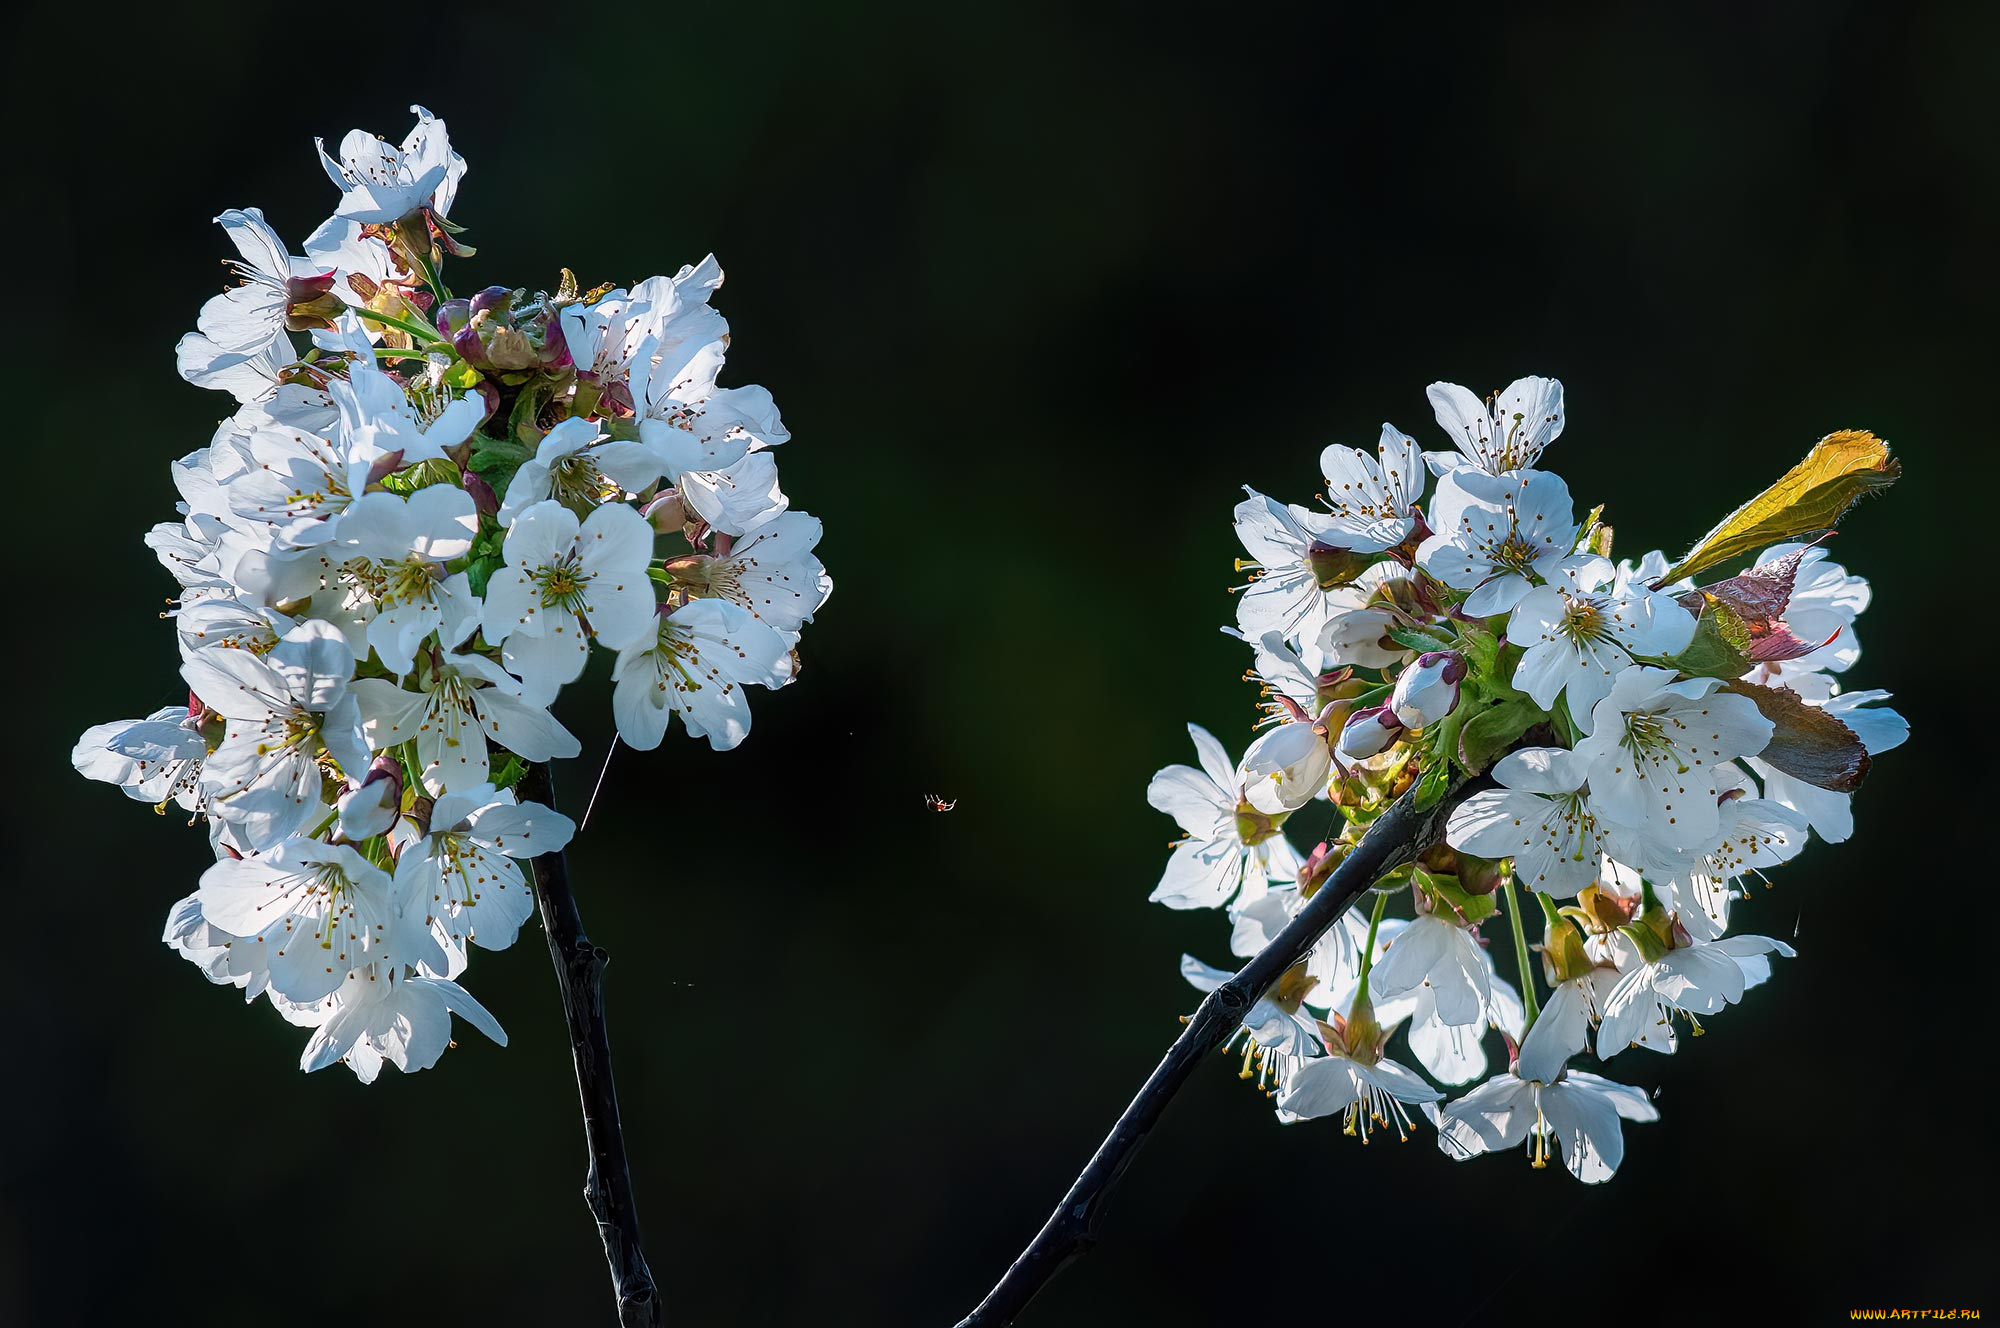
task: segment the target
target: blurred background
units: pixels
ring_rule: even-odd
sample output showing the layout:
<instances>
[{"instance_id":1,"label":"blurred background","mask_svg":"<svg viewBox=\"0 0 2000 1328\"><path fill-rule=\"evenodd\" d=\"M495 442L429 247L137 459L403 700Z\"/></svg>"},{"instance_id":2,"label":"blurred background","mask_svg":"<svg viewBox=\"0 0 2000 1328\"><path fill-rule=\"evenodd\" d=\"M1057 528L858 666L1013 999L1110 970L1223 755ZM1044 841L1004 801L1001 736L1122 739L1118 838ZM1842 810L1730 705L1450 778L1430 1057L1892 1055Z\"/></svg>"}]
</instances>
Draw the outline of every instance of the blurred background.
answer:
<instances>
[{"instance_id":1,"label":"blurred background","mask_svg":"<svg viewBox=\"0 0 2000 1328\"><path fill-rule=\"evenodd\" d=\"M1834 428L1867 427L1893 441L1907 478L1844 525L1833 554L1877 586L1850 685L1894 689L1916 736L1877 765L1848 845L1816 845L1746 907L1741 927L1796 939L1801 955L1673 1059L1629 1052L1613 1070L1657 1092L1662 1122L1628 1129L1624 1170L1595 1189L1512 1154L1454 1165L1428 1136L1361 1149L1328 1123L1284 1129L1220 1056L1181 1097L1123 1185L1096 1251L1056 1280L1023 1323L1516 1322L1535 1312L1653 1322L1828 1322L1854 1306L1995 1306L1990 1201L1965 1179L1990 1163L1990 944L1982 920L1990 778L1969 602L1992 481L1993 9L1829 3L1441 15L1423 6L1205 9L911 4L188 13L116 20L45 4L18 18L9 64L17 252L15 529L13 954L0 971L10 1045L1 1108L0 1322L349 1322L372 1311L437 1324L610 1322L606 1273L580 1197L584 1147L555 985L537 927L470 977L512 1036L504 1051L466 1030L437 1070L362 1087L344 1069L299 1073L301 1034L173 957L158 932L208 858L200 836L68 771L80 729L177 700L166 578L139 541L175 500L166 463L205 442L227 403L177 380L171 347L222 279L216 211L255 203L296 244L333 206L310 141L361 126L399 141L414 100L442 115L471 168L454 212L480 253L450 270L453 285L628 282L718 253L734 337L728 381L770 386L795 437L779 458L792 504L823 516L835 595L804 639L800 685L756 698L750 742L722 756L676 732L656 754L618 753L572 863L588 928L609 949L612 1034L649 1253L677 1323L943 1325L971 1308L1035 1229L1195 1004L1177 957L1227 960L1225 921L1147 904L1175 829L1142 795L1197 720L1240 751L1253 713L1228 595L1236 485L1310 502L1326 442L1370 445L1385 418L1440 447L1423 388L1440 377L1490 391L1527 372L1565 380L1570 424L1549 462L1616 524L1621 552L1685 545ZM601 677L560 703L586 754L557 772L567 806L581 806L611 734Z\"/></svg>"}]
</instances>

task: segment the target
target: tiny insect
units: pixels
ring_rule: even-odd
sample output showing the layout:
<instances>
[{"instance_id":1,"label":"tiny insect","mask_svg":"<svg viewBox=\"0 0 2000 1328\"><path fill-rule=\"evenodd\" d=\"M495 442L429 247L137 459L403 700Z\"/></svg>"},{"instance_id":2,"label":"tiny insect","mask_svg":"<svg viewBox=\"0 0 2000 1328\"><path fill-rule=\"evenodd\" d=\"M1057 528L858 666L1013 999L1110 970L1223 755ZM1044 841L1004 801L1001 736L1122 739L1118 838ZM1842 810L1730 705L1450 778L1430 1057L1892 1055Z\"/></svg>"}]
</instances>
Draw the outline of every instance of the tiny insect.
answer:
<instances>
[{"instance_id":1,"label":"tiny insect","mask_svg":"<svg viewBox=\"0 0 2000 1328\"><path fill-rule=\"evenodd\" d=\"M949 812L957 806L958 799L947 800L934 793L927 793L923 795L923 803L927 809L936 812Z\"/></svg>"}]
</instances>

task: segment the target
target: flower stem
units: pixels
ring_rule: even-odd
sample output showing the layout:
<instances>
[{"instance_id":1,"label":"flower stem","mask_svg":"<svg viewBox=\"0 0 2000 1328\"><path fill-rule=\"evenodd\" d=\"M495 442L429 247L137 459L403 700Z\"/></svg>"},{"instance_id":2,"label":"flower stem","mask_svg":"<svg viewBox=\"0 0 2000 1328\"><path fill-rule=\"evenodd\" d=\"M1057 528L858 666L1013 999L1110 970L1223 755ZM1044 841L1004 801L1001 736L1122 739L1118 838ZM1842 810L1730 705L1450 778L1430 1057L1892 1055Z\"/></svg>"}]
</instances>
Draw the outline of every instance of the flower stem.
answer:
<instances>
[{"instance_id":1,"label":"flower stem","mask_svg":"<svg viewBox=\"0 0 2000 1328\"><path fill-rule=\"evenodd\" d=\"M535 857L531 863L536 892L566 1016L582 1108L588 1156L584 1198L598 1226L612 1278L621 1328L655 1328L664 1320L658 1292L644 1256L615 1089L604 1007L603 974L609 956L587 936L569 882L565 856L560 851ZM547 764L531 763L520 785L521 798L554 807L556 800Z\"/></svg>"},{"instance_id":2,"label":"flower stem","mask_svg":"<svg viewBox=\"0 0 2000 1328\"><path fill-rule=\"evenodd\" d=\"M1360 972L1353 1006L1357 1008L1367 1001L1369 993L1369 981L1379 926L1385 913L1389 895L1385 892L1378 892L1372 910L1366 942L1360 959Z\"/></svg>"},{"instance_id":3,"label":"flower stem","mask_svg":"<svg viewBox=\"0 0 2000 1328\"><path fill-rule=\"evenodd\" d=\"M1530 954L1521 918L1515 887L1511 877L1503 882L1502 889L1515 947L1521 996L1526 1015L1523 1036L1532 1028L1540 1013L1531 965Z\"/></svg>"},{"instance_id":4,"label":"flower stem","mask_svg":"<svg viewBox=\"0 0 2000 1328\"><path fill-rule=\"evenodd\" d=\"M1354 902L1387 872L1412 859L1437 840L1449 814L1466 796L1494 785L1484 775L1451 787L1434 805L1420 811L1407 793L1374 821L1358 843L1288 924L1233 977L1208 994L1041 1229L959 1328L993 1328L1012 1323L1030 1301L1064 1266L1093 1246L1107 1198L1173 1098L1209 1054L1236 1033L1247 1010L1284 972L1297 963Z\"/></svg>"}]
</instances>

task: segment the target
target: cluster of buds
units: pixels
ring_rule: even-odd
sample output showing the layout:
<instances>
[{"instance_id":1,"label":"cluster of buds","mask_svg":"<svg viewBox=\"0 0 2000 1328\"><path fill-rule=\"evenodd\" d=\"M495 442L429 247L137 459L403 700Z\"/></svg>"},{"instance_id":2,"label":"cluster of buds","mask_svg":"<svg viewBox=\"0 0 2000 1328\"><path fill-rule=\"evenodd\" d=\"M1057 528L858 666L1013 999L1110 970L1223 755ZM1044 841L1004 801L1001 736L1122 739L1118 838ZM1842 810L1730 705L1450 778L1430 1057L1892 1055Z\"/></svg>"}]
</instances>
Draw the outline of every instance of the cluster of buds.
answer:
<instances>
[{"instance_id":1,"label":"cluster of buds","mask_svg":"<svg viewBox=\"0 0 2000 1328\"><path fill-rule=\"evenodd\" d=\"M1860 658L1853 622L1870 599L1867 583L1827 558L1823 537L1854 501L1897 477L1886 445L1862 431L1831 434L1777 484L1730 515L1676 562L1657 552L1616 563L1601 507L1579 519L1564 480L1538 465L1566 424L1561 383L1529 377L1486 400L1454 384L1432 384L1428 396L1452 449L1428 452L1387 424L1374 453L1332 445L1320 457L1326 488L1317 511L1250 492L1234 516L1246 554L1235 633L1253 650L1263 731L1236 762L1208 732L1190 725L1201 764L1160 770L1147 796L1185 831L1152 898L1173 908L1226 908L1233 954L1249 957L1275 936L1396 798L1427 808L1454 795L1443 842L1375 884L1367 910L1348 913L1249 1012L1231 1045L1286 1122L1338 1114L1361 1139L1383 1126L1406 1138L1423 1115L1453 1158L1524 1144L1536 1167L1555 1157L1583 1181L1607 1180L1623 1156L1622 1122L1657 1119L1647 1094L1588 1069L1637 1047L1662 1054L1768 977L1786 942L1729 930L1743 880L1799 854L1812 834L1837 842L1852 833L1849 800L1876 756L1908 736L1884 691L1844 691L1839 680ZM1322 830L1303 859L1286 832L1317 804ZM1514 957L1511 983L1490 958L1488 928L1502 930ZM1228 974L1184 955L1183 974L1208 990ZM1390 1054L1393 1033L1403 1037L1420 1074ZM1505 1068L1489 1076L1488 1039L1505 1048ZM1702 572L1747 562L1737 574L1699 583Z\"/></svg>"},{"instance_id":2,"label":"cluster of buds","mask_svg":"<svg viewBox=\"0 0 2000 1328\"><path fill-rule=\"evenodd\" d=\"M1406 737L1407 730L1418 730L1451 714L1460 702L1460 685L1466 674L1465 658L1456 651L1427 651L1399 673L1387 704L1360 709L1350 716L1336 743L1338 754L1350 761L1361 761L1378 755Z\"/></svg>"},{"instance_id":3,"label":"cluster of buds","mask_svg":"<svg viewBox=\"0 0 2000 1328\"><path fill-rule=\"evenodd\" d=\"M562 848L575 829L569 819L515 793L530 764L577 755L579 744L550 708L597 648L614 653L612 710L623 742L655 749L673 718L720 750L740 743L751 726L745 689L791 683L800 631L831 590L815 555L821 526L780 491L771 450L788 439L768 392L719 384L729 330L710 302L723 277L714 259L626 288L582 291L567 270L554 291L494 286L460 299L443 284L444 258L471 255L450 215L465 168L440 121L416 107L419 123L398 148L357 130L322 159L341 199L296 257L254 208L222 213L240 283L210 300L177 350L182 377L236 398L211 442L172 464L180 513L146 540L181 588L174 609L186 701L87 731L72 756L78 771L205 825L216 862L170 914L164 940L214 982L266 997L286 1020L313 1030L301 1062L308 1071L342 1061L366 1082L387 1062L409 1072L431 1066L450 1043L453 1013L504 1043L500 1026L460 983L473 948L504 949L534 909L521 861Z\"/></svg>"}]
</instances>

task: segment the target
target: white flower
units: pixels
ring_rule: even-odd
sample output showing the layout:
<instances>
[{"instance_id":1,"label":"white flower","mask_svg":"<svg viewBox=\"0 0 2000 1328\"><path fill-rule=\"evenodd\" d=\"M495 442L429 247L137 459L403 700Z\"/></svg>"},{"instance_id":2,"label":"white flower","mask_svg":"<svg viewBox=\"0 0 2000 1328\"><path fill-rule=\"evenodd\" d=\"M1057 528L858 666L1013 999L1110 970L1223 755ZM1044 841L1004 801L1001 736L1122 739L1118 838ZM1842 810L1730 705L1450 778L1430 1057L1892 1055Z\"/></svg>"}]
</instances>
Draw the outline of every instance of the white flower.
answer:
<instances>
[{"instance_id":1,"label":"white flower","mask_svg":"<svg viewBox=\"0 0 2000 1328\"><path fill-rule=\"evenodd\" d=\"M561 330L577 370L609 388L632 382L626 405L643 396L644 378L656 356L681 357L689 345L702 346L726 336L727 324L708 303L724 276L712 254L699 265L684 266L674 278L655 276L627 290L615 289L589 304L568 305L561 313Z\"/></svg>"},{"instance_id":2,"label":"white flower","mask_svg":"<svg viewBox=\"0 0 2000 1328\"><path fill-rule=\"evenodd\" d=\"M521 511L532 504L552 497L569 507L587 509L645 489L659 479L662 472L657 457L640 442L607 440L595 422L574 417L561 421L541 439L534 457L522 465L509 482L497 519L502 526L511 525Z\"/></svg>"},{"instance_id":3,"label":"white flower","mask_svg":"<svg viewBox=\"0 0 2000 1328\"><path fill-rule=\"evenodd\" d=\"M822 536L822 522L806 513L786 511L771 517L738 540L718 536L718 546L728 550L714 556L692 555L673 560L668 567L678 582L695 587L699 594L720 598L746 609L756 619L792 637L825 601L833 586L820 561L810 552Z\"/></svg>"},{"instance_id":4,"label":"white flower","mask_svg":"<svg viewBox=\"0 0 2000 1328\"><path fill-rule=\"evenodd\" d=\"M1481 618L1512 609L1533 588L1529 578L1551 579L1574 546L1578 532L1566 483L1552 473L1529 471L1496 476L1461 469L1441 478L1432 506L1431 523L1436 532L1422 542L1417 551L1417 562L1447 586L1472 592L1460 608L1467 617Z\"/></svg>"},{"instance_id":5,"label":"white flower","mask_svg":"<svg viewBox=\"0 0 2000 1328\"><path fill-rule=\"evenodd\" d=\"M293 1001L314 1001L335 992L348 977L371 963L442 963L442 952L425 926L420 908L407 907L408 892L351 847L292 837L257 857L222 859L204 873L196 896L205 920L224 931L266 944L269 989Z\"/></svg>"},{"instance_id":6,"label":"white flower","mask_svg":"<svg viewBox=\"0 0 2000 1328\"><path fill-rule=\"evenodd\" d=\"M646 570L652 556L653 528L631 508L614 503L596 508L582 523L556 500L544 500L522 511L509 529L502 547L507 566L492 573L483 607L483 632L488 643L502 645L502 663L522 682L523 696L532 704L545 705L583 671L592 637L614 650L644 641L653 630L655 599Z\"/></svg>"},{"instance_id":7,"label":"white flower","mask_svg":"<svg viewBox=\"0 0 2000 1328\"><path fill-rule=\"evenodd\" d=\"M1769 974L1769 961L1761 957L1771 952L1790 958L1796 953L1785 943L1766 937L1748 935L1683 945L1624 974L1605 1000L1597 1044L1597 1055L1607 1060L1629 1046L1646 1045L1669 1051L1648 1037L1652 1030L1670 1024L1670 1011L1680 1011L1690 1016L1711 1015L1740 1000L1746 988L1762 981Z\"/></svg>"},{"instance_id":8,"label":"white flower","mask_svg":"<svg viewBox=\"0 0 2000 1328\"><path fill-rule=\"evenodd\" d=\"M1327 488L1324 497L1331 519L1326 531L1336 537L1329 541L1351 550L1372 551L1390 549L1402 543L1416 529L1415 505L1421 500L1427 477L1415 441L1384 422L1375 458L1357 448L1332 444L1322 452L1320 464Z\"/></svg>"},{"instance_id":9,"label":"white flower","mask_svg":"<svg viewBox=\"0 0 2000 1328\"><path fill-rule=\"evenodd\" d=\"M592 302L566 305L559 316L564 342L579 373L607 385L624 382L631 368L656 328L643 284L641 293L615 288Z\"/></svg>"},{"instance_id":10,"label":"white flower","mask_svg":"<svg viewBox=\"0 0 2000 1328\"><path fill-rule=\"evenodd\" d=\"M1460 385L1436 382L1426 390L1438 423L1451 437L1460 454L1426 453L1425 458L1441 476L1465 463L1492 476L1532 468L1545 448L1561 434L1564 424L1563 388L1559 380L1529 376L1515 381L1496 398L1485 402Z\"/></svg>"},{"instance_id":11,"label":"white flower","mask_svg":"<svg viewBox=\"0 0 2000 1328\"><path fill-rule=\"evenodd\" d=\"M285 633L297 625L297 620L285 614L232 597L210 596L187 602L172 614L183 658L199 650L212 647L243 649L259 654L268 653Z\"/></svg>"},{"instance_id":12,"label":"white flower","mask_svg":"<svg viewBox=\"0 0 2000 1328\"><path fill-rule=\"evenodd\" d=\"M719 338L700 345L691 341L672 347L657 343L653 348L658 358L633 367L632 389L642 442L655 454L665 473L677 480L690 472L723 470L735 464L754 448L772 448L790 439L769 392L761 387L720 388L715 379L723 367L727 341Z\"/></svg>"},{"instance_id":13,"label":"white flower","mask_svg":"<svg viewBox=\"0 0 2000 1328\"><path fill-rule=\"evenodd\" d=\"M1657 1111L1640 1091L1582 1071L1568 1070L1553 1082L1527 1081L1510 1069L1442 1108L1438 1122L1440 1149L1458 1161L1529 1140L1533 1166L1546 1166L1549 1142L1553 1139L1571 1173L1586 1183L1600 1183L1612 1177L1623 1158L1621 1119L1647 1123L1658 1119Z\"/></svg>"},{"instance_id":14,"label":"white flower","mask_svg":"<svg viewBox=\"0 0 2000 1328\"><path fill-rule=\"evenodd\" d=\"M1577 977L1556 983L1534 1024L1520 1043L1517 1070L1519 1078L1547 1083L1556 1082L1571 1057L1588 1048L1590 1030L1619 975L1610 967L1593 965Z\"/></svg>"},{"instance_id":15,"label":"white flower","mask_svg":"<svg viewBox=\"0 0 2000 1328\"><path fill-rule=\"evenodd\" d=\"M423 487L405 498L390 492L367 493L353 504L340 524L339 554L347 555L338 568L339 585L344 593L338 614L357 659L365 660L371 648L385 666L398 675L410 672L418 646L435 632L445 649L459 646L479 624L481 608L465 573L447 573L443 565L468 553L479 526L472 495L450 484Z\"/></svg>"},{"instance_id":16,"label":"white flower","mask_svg":"<svg viewBox=\"0 0 2000 1328\"><path fill-rule=\"evenodd\" d=\"M319 1001L287 1012L289 1019L318 1027L300 1059L301 1068L310 1073L343 1060L363 1083L373 1083L384 1061L409 1074L432 1067L451 1043L450 1015L456 1013L501 1047L507 1044L506 1034L492 1014L453 980L430 975L405 973L398 965L382 964L349 976L338 990Z\"/></svg>"},{"instance_id":17,"label":"white flower","mask_svg":"<svg viewBox=\"0 0 2000 1328\"><path fill-rule=\"evenodd\" d=\"M420 417L401 381L368 363L358 361L351 366L347 378L334 380L327 389L338 414L342 434L353 454L374 459L394 457L404 466L445 457L445 450L466 441L483 420L487 410L483 399L475 393L447 401L432 418Z\"/></svg>"},{"instance_id":18,"label":"white flower","mask_svg":"<svg viewBox=\"0 0 2000 1328\"><path fill-rule=\"evenodd\" d=\"M1637 666L1624 670L1593 711L1590 735L1577 744L1574 755L1584 766L1597 814L1680 849L1702 849L1720 833L1717 803L1727 762L1762 751L1775 728L1748 697L1716 691L1720 684L1710 677L1679 680L1671 669Z\"/></svg>"},{"instance_id":19,"label":"white flower","mask_svg":"<svg viewBox=\"0 0 2000 1328\"><path fill-rule=\"evenodd\" d=\"M1381 1055L1381 1037L1370 1018L1345 1027L1340 1021L1320 1026L1328 1054L1309 1059L1290 1072L1276 1102L1282 1117L1308 1119L1342 1113L1345 1134L1358 1135L1366 1144L1372 1125L1394 1125L1400 1138L1407 1139L1411 1121L1404 1104L1429 1104L1444 1097L1408 1068Z\"/></svg>"},{"instance_id":20,"label":"white flower","mask_svg":"<svg viewBox=\"0 0 2000 1328\"><path fill-rule=\"evenodd\" d=\"M742 689L751 685L774 688L784 685L791 676L790 646L784 636L732 602L711 599L691 601L669 614L649 618L649 632L621 648L613 670L613 708L620 737L635 749L652 750L662 742L671 714L678 712L691 736L707 737L713 750L728 750L739 744L750 731L750 711Z\"/></svg>"},{"instance_id":21,"label":"white flower","mask_svg":"<svg viewBox=\"0 0 2000 1328\"><path fill-rule=\"evenodd\" d=\"M292 630L266 657L223 647L199 651L183 662L181 672L193 694L227 720L224 738L204 764L200 789L210 812L228 823L252 848L264 848L308 827L322 813L320 759L330 756L343 772L359 778L373 758L362 731L361 712L348 686L355 662L341 634L329 624L311 620Z\"/></svg>"},{"instance_id":22,"label":"white flower","mask_svg":"<svg viewBox=\"0 0 2000 1328\"><path fill-rule=\"evenodd\" d=\"M229 263L243 282L206 302L197 321L199 334L223 353L254 354L276 349L289 359L292 347L286 336L287 322L295 288L293 278L310 279L320 275L306 260L293 258L257 208L226 211L215 218L243 257Z\"/></svg>"},{"instance_id":23,"label":"white flower","mask_svg":"<svg viewBox=\"0 0 2000 1328\"><path fill-rule=\"evenodd\" d=\"M538 803L515 803L513 795L483 783L464 792L446 794L435 801L425 833L400 848L395 869L398 880L407 883L418 906L429 910L432 928L457 963L462 965L469 941L491 950L507 949L534 908L533 895L516 860L562 850L576 831L571 819Z\"/></svg>"},{"instance_id":24,"label":"white flower","mask_svg":"<svg viewBox=\"0 0 2000 1328\"><path fill-rule=\"evenodd\" d=\"M1490 952L1479 951L1486 970L1489 992L1483 1017L1469 1024L1449 1024L1438 1011L1435 988L1423 984L1392 1000L1385 998L1376 1009L1385 1027L1408 1018L1407 1039L1417 1062L1433 1077L1446 1084L1464 1084L1486 1073L1488 1061L1485 1045L1487 1028L1498 1029L1517 1044L1525 1027L1525 1009L1514 987L1496 974Z\"/></svg>"},{"instance_id":25,"label":"white flower","mask_svg":"<svg viewBox=\"0 0 2000 1328\"><path fill-rule=\"evenodd\" d=\"M1806 818L1772 799L1750 796L1736 796L1734 790L1725 793L1717 811L1721 831L1716 841L1655 882L1662 905L1677 913L1682 924L1696 940L1714 940L1726 931L1732 881L1793 858L1803 849L1809 836Z\"/></svg>"},{"instance_id":26,"label":"white flower","mask_svg":"<svg viewBox=\"0 0 2000 1328\"><path fill-rule=\"evenodd\" d=\"M387 750L414 739L423 784L430 793L462 792L488 783L490 772L489 740L532 763L574 757L581 751L577 739L542 707L523 700L519 683L493 662L477 654L451 654L436 667L418 669L419 690L407 690L383 679L362 679L351 685L364 720L367 740L376 750Z\"/></svg>"},{"instance_id":27,"label":"white flower","mask_svg":"<svg viewBox=\"0 0 2000 1328\"><path fill-rule=\"evenodd\" d=\"M96 725L85 731L71 753L74 768L84 777L118 786L136 800L159 804L171 799L187 811L198 810L200 803L199 779L208 748L204 739L189 723L187 706L161 708L143 720L125 720Z\"/></svg>"},{"instance_id":28,"label":"white flower","mask_svg":"<svg viewBox=\"0 0 2000 1328\"><path fill-rule=\"evenodd\" d=\"M448 215L467 165L462 157L451 149L445 124L421 106L410 107L419 120L399 149L357 128L342 138L338 163L325 152L324 140L314 140L328 175L343 192L335 215L359 223L390 224L423 207L442 219Z\"/></svg>"},{"instance_id":29,"label":"white flower","mask_svg":"<svg viewBox=\"0 0 2000 1328\"><path fill-rule=\"evenodd\" d=\"M1363 588L1370 574L1366 573L1354 584L1325 593L1325 621L1312 643L1327 667L1345 666L1382 669L1406 658L1412 652L1388 636L1388 629L1398 623L1396 613L1372 600L1370 592Z\"/></svg>"},{"instance_id":30,"label":"white flower","mask_svg":"<svg viewBox=\"0 0 2000 1328\"><path fill-rule=\"evenodd\" d=\"M1510 753L1494 764L1491 775L1503 788L1476 793L1452 812L1445 831L1449 845L1479 857L1514 860L1514 874L1524 885L1559 898L1572 895L1595 880L1608 840L1615 839L1628 853L1630 842L1646 843L1604 824L1586 789L1586 764L1573 752L1560 748L1525 748ZM1632 856L1659 856L1657 851Z\"/></svg>"},{"instance_id":31,"label":"white flower","mask_svg":"<svg viewBox=\"0 0 2000 1328\"><path fill-rule=\"evenodd\" d=\"M224 482L221 490L232 514L244 521L267 524L273 547L279 551L313 548L335 539L337 520L365 489L376 452L358 444L344 430L332 439L303 430L267 425L244 431L228 441L243 459L240 472Z\"/></svg>"},{"instance_id":32,"label":"white flower","mask_svg":"<svg viewBox=\"0 0 2000 1328\"><path fill-rule=\"evenodd\" d=\"M1492 996L1492 969L1479 942L1477 931L1439 913L1425 913L1416 918L1400 933L1370 974L1371 991L1377 1003L1385 1005L1422 987L1429 988L1438 1019L1449 1027L1483 1026Z\"/></svg>"},{"instance_id":33,"label":"white flower","mask_svg":"<svg viewBox=\"0 0 2000 1328\"><path fill-rule=\"evenodd\" d=\"M1590 732L1591 712L1635 654L1658 657L1672 656L1687 647L1695 630L1695 618L1671 598L1637 586L1618 587L1616 570L1607 559L1595 556L1570 561L1545 585L1530 590L1515 607L1507 625L1509 640L1527 648L1513 676L1513 686L1527 693L1541 709L1552 710L1558 696L1567 693L1569 711L1581 732Z\"/></svg>"},{"instance_id":34,"label":"white flower","mask_svg":"<svg viewBox=\"0 0 2000 1328\"><path fill-rule=\"evenodd\" d=\"M209 923L202 911L198 892L175 903L161 939L178 954L198 967L213 984L234 986L244 991L246 1003L263 994L269 975L269 951L274 947L259 940L237 936Z\"/></svg>"},{"instance_id":35,"label":"white flower","mask_svg":"<svg viewBox=\"0 0 2000 1328\"><path fill-rule=\"evenodd\" d=\"M1259 812L1241 799L1245 775L1233 767L1220 743L1205 728L1188 724L1201 768L1173 764L1155 773L1147 789L1147 803L1174 818L1188 837L1176 844L1164 874L1150 899L1178 909L1219 907L1239 895L1241 904L1254 903L1265 891L1267 882L1295 880L1301 864L1279 827L1282 818Z\"/></svg>"},{"instance_id":36,"label":"white flower","mask_svg":"<svg viewBox=\"0 0 2000 1328\"><path fill-rule=\"evenodd\" d=\"M1253 569L1252 579L1243 590L1237 608L1238 627L1252 640L1274 630L1287 638L1310 640L1318 636L1331 611L1328 594L1353 577L1365 562L1340 545L1333 529L1334 519L1296 506L1283 505L1246 487L1247 498L1235 508L1235 531L1251 560L1238 566Z\"/></svg>"}]
</instances>

